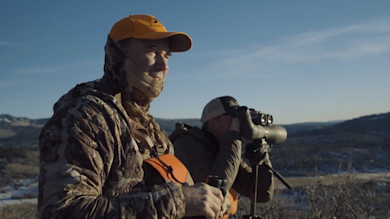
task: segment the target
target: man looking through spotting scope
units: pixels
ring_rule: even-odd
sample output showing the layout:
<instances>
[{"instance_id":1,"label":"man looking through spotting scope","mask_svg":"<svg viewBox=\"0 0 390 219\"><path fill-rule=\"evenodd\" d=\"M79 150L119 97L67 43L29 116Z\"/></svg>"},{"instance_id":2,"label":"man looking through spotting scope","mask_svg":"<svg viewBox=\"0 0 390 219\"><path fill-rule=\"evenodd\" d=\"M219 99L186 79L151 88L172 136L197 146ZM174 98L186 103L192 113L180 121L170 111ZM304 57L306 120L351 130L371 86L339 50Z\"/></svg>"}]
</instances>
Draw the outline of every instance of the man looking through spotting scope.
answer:
<instances>
[{"instance_id":1,"label":"man looking through spotting scope","mask_svg":"<svg viewBox=\"0 0 390 219\"><path fill-rule=\"evenodd\" d=\"M159 20L149 15L131 15L116 22L109 33L105 47L104 75L101 79L77 85L58 100L54 107L54 114L42 130L40 137L40 169L38 210L39 218L176 218L201 215L207 218L217 218L223 206L223 196L219 189L202 183L186 187L186 182L191 184L191 177L183 170L180 175L175 173L175 168L169 170L170 178L160 184L154 184L147 176L157 176L148 172L148 163L159 162L166 164L167 160L163 161L163 157L173 158L173 147L166 134L149 113L150 103L161 93L168 68L168 61L172 52L181 52L189 50L192 44L191 39L187 34L180 32L168 32Z\"/></svg>"},{"instance_id":2,"label":"man looking through spotting scope","mask_svg":"<svg viewBox=\"0 0 390 219\"><path fill-rule=\"evenodd\" d=\"M203 124L202 128L192 127L183 123L176 123L176 129L171 133L170 137L175 149L175 154L187 167L193 178L194 182L208 182L213 176L225 180L223 188L230 192L232 201L230 208L230 214L234 214L237 206L233 205L237 202L237 192L247 197L252 198L254 194L255 182L255 174L253 174L252 168L241 158L242 144L241 124L236 115L240 106L234 98L230 96L223 96L214 99L207 103L203 110L201 121ZM260 149L260 156L258 159L259 169L256 202L267 202L272 199L274 188L274 184L273 173L265 165L272 166L268 155L269 145L262 145Z\"/></svg>"}]
</instances>

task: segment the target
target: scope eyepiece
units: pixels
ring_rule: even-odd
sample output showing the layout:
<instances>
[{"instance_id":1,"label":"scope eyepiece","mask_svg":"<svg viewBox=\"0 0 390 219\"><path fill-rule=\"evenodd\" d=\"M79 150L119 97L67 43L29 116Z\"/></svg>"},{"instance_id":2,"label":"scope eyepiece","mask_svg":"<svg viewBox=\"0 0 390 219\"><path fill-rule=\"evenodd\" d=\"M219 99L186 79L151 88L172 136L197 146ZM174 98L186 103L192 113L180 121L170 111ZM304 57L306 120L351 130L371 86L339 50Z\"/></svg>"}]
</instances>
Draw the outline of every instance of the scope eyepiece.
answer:
<instances>
[{"instance_id":1,"label":"scope eyepiece","mask_svg":"<svg viewBox=\"0 0 390 219\"><path fill-rule=\"evenodd\" d=\"M275 145L284 143L287 137L287 132L285 128L279 125L273 125L273 116L269 114L266 114L252 110L252 113L255 112L255 114L251 115L247 107L240 107L237 111L237 116L240 122L240 132L243 137L249 140L260 139L265 139L269 145L270 144Z\"/></svg>"},{"instance_id":2,"label":"scope eyepiece","mask_svg":"<svg viewBox=\"0 0 390 219\"><path fill-rule=\"evenodd\" d=\"M273 116L269 114L267 114L267 123L268 125L272 125L273 123Z\"/></svg>"}]
</instances>

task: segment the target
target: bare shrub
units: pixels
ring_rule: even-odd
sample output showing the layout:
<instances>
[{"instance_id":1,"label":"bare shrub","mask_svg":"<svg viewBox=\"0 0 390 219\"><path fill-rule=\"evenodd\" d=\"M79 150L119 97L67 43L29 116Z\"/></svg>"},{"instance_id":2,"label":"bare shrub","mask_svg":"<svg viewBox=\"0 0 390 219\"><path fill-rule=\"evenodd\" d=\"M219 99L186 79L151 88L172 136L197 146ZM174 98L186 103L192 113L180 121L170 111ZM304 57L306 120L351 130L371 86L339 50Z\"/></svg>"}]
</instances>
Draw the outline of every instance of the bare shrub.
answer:
<instances>
[{"instance_id":1,"label":"bare shrub","mask_svg":"<svg viewBox=\"0 0 390 219\"><path fill-rule=\"evenodd\" d=\"M38 218L37 215L37 205L32 203L24 203L22 204L18 204L5 206L0 208L0 218L5 219L17 219L15 218L22 219L33 219Z\"/></svg>"},{"instance_id":2,"label":"bare shrub","mask_svg":"<svg viewBox=\"0 0 390 219\"><path fill-rule=\"evenodd\" d=\"M367 181L357 179L351 174L346 174L334 178L331 183L316 183L306 186L294 187L292 190L280 189L275 190L274 199L267 203L257 203L256 215L263 219L294 218L306 218L310 219L317 218L343 218L347 219L352 218L389 218L390 212L390 200L389 195L390 189L390 185L386 179L374 181L375 180ZM240 197L239 202L239 206L237 214L229 218L243 218L244 215L249 215L251 202L247 197Z\"/></svg>"},{"instance_id":3,"label":"bare shrub","mask_svg":"<svg viewBox=\"0 0 390 219\"><path fill-rule=\"evenodd\" d=\"M346 174L332 180L332 183L317 183L306 186L299 186L295 187L291 190L283 189L276 189L274 197L270 202L264 203L257 203L256 216L266 219L276 219L295 218L310 219L317 218L326 219L341 218L345 219L354 218L389 218L390 214L390 195L390 184L388 179L365 181L359 180L355 178L350 174ZM20 204L16 205L12 205L0 208L0 218L8 219L9 218L36 218L36 204ZM235 219L244 218L244 216L249 216L251 203L250 199L240 196L238 209L236 214L230 217Z\"/></svg>"},{"instance_id":4,"label":"bare shrub","mask_svg":"<svg viewBox=\"0 0 390 219\"><path fill-rule=\"evenodd\" d=\"M374 218L382 213L386 211L386 206L384 206L379 202L380 198L383 194L378 194L382 191L378 191L377 186L377 182L372 181L368 182L359 182L350 175L348 174L340 178L336 185L325 185L317 184L306 188L308 198L308 202L310 206L309 211L309 215L313 216L313 218Z\"/></svg>"},{"instance_id":5,"label":"bare shrub","mask_svg":"<svg viewBox=\"0 0 390 219\"><path fill-rule=\"evenodd\" d=\"M37 176L39 173L39 167L37 166L27 165L19 163L8 163L3 170L3 173L4 175L14 179L18 179L31 178Z\"/></svg>"}]
</instances>

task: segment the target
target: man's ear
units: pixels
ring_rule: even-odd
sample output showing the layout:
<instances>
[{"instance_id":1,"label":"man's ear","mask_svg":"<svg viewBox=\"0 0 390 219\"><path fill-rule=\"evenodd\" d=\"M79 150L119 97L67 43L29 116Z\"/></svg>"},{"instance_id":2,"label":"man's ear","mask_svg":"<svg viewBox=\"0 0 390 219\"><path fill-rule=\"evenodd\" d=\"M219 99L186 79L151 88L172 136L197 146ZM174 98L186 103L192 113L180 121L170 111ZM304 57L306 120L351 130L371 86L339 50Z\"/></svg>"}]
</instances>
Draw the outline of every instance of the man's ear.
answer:
<instances>
[{"instance_id":1,"label":"man's ear","mask_svg":"<svg viewBox=\"0 0 390 219\"><path fill-rule=\"evenodd\" d=\"M216 118L213 118L209 119L208 123L209 123L208 127L209 131L210 131L214 130L218 128L217 125L217 120Z\"/></svg>"}]
</instances>

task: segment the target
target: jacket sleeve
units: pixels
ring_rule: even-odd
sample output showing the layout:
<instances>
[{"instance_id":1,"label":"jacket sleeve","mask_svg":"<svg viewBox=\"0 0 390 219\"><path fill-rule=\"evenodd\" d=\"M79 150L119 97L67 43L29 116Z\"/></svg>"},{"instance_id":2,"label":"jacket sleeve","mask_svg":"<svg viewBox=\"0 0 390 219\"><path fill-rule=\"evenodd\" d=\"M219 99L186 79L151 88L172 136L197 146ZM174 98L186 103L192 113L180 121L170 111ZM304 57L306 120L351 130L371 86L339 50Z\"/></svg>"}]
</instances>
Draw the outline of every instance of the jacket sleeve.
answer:
<instances>
[{"instance_id":1,"label":"jacket sleeve","mask_svg":"<svg viewBox=\"0 0 390 219\"><path fill-rule=\"evenodd\" d=\"M42 131L40 138L40 175L38 204L39 218L181 218L184 214L185 200L180 186L173 183L165 184L147 188L142 182L143 175L142 164L142 157L134 140L132 141L125 121L107 107L101 107L102 103L96 103L88 106L84 104L78 104L58 112L51 118Z\"/></svg>"},{"instance_id":2,"label":"jacket sleeve","mask_svg":"<svg viewBox=\"0 0 390 219\"><path fill-rule=\"evenodd\" d=\"M219 150L215 158L215 161L211 163L209 175L213 175L218 176L227 180L226 189L229 190L233 184L238 172L241 158L241 152L242 142L241 137L238 132L230 131L224 137L219 148Z\"/></svg>"},{"instance_id":3,"label":"jacket sleeve","mask_svg":"<svg viewBox=\"0 0 390 219\"><path fill-rule=\"evenodd\" d=\"M242 143L240 135L236 132L229 132L225 137L219 151L215 157L209 147L212 147L187 134L182 136L174 141L175 154L188 168L195 183L204 182L209 175L227 179L227 189L230 189L236 177L241 158L241 145ZM213 147L217 147L215 144Z\"/></svg>"}]
</instances>

